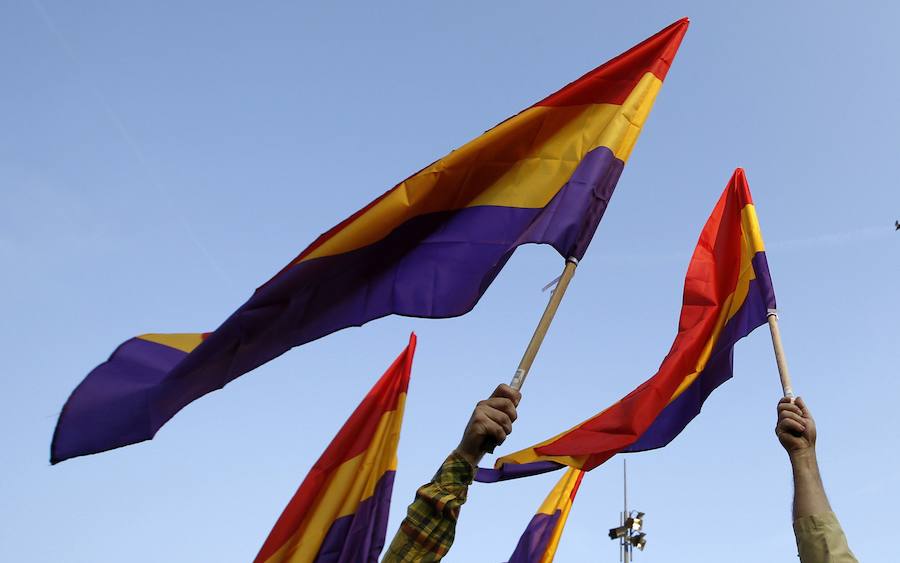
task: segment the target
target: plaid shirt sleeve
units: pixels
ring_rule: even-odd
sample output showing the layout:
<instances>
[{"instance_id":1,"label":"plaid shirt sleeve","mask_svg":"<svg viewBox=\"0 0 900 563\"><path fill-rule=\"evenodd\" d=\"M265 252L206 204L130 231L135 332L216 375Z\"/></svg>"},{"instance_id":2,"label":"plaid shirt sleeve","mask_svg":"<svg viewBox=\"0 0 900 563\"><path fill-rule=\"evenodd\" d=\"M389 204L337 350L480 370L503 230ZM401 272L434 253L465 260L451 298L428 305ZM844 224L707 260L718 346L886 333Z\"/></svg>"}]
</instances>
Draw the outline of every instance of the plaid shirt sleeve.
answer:
<instances>
[{"instance_id":1,"label":"plaid shirt sleeve","mask_svg":"<svg viewBox=\"0 0 900 563\"><path fill-rule=\"evenodd\" d=\"M474 469L470 463L453 452L444 462L431 482L419 488L411 505L382 562L388 563L436 562L441 560L451 547L455 536L455 530L460 508L466 502L467 490L474 477Z\"/></svg>"}]
</instances>

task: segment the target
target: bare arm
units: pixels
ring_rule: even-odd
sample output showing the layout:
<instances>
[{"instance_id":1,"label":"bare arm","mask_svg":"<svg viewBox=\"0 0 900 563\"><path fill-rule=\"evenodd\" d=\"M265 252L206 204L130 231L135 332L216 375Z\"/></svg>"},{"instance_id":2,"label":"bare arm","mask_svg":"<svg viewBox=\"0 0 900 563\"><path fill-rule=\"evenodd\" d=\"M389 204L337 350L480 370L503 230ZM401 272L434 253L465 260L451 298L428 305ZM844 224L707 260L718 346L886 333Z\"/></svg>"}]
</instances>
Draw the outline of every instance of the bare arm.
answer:
<instances>
[{"instance_id":1,"label":"bare arm","mask_svg":"<svg viewBox=\"0 0 900 563\"><path fill-rule=\"evenodd\" d=\"M815 447L816 437L815 422L801 397L792 402L789 398L783 398L778 404L778 422L776 428L776 435L788 454L792 466L794 485L793 520L806 516L830 512L831 508L825 492L818 466Z\"/></svg>"},{"instance_id":2,"label":"bare arm","mask_svg":"<svg viewBox=\"0 0 900 563\"><path fill-rule=\"evenodd\" d=\"M815 449L816 437L816 428L814 420L802 399L793 400L785 398L778 403L778 421L776 427L776 435L788 454L791 462L794 485L793 516L794 520L793 526L801 563L853 563L857 562L848 545L846 537L831 507L826 495L819 470Z\"/></svg>"}]
</instances>

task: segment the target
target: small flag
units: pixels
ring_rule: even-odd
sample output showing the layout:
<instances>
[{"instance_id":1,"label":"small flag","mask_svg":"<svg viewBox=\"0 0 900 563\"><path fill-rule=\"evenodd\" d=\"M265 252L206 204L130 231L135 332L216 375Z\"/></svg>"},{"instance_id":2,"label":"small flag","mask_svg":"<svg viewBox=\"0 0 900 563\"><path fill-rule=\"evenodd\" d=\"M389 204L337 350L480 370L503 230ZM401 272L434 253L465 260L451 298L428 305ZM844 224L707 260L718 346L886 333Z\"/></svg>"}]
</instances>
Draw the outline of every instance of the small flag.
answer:
<instances>
[{"instance_id":1,"label":"small flag","mask_svg":"<svg viewBox=\"0 0 900 563\"><path fill-rule=\"evenodd\" d=\"M581 470L569 468L552 490L528 525L508 563L551 563L554 558L565 524L584 474Z\"/></svg>"},{"instance_id":2,"label":"small flag","mask_svg":"<svg viewBox=\"0 0 900 563\"><path fill-rule=\"evenodd\" d=\"M736 342L767 322L768 311L775 311L776 302L757 216L744 171L737 169L704 227L688 268L678 332L671 349L656 374L622 399L594 417L555 437L497 460L494 469L479 469L476 480L490 482L532 475L568 466L589 471L617 453L643 451L663 447L676 437L700 411L703 403L713 390L732 377L733 349Z\"/></svg>"},{"instance_id":3,"label":"small flag","mask_svg":"<svg viewBox=\"0 0 900 563\"><path fill-rule=\"evenodd\" d=\"M276 523L256 558L255 563L300 563L329 561L375 562L384 545L390 500L397 463L397 450L411 368L417 339L412 333L408 346L393 363L366 396L310 471Z\"/></svg>"},{"instance_id":4,"label":"small flag","mask_svg":"<svg viewBox=\"0 0 900 563\"><path fill-rule=\"evenodd\" d=\"M128 340L75 389L61 412L51 448L51 463L151 439L162 425L189 403L295 347L335 332L392 314L433 318L457 317L471 310L518 246L528 243L551 244L563 257L581 260L601 219L689 24L684 18L414 174L318 238L268 282L211 334L150 334ZM340 189L340 170L333 185L321 186L326 190Z\"/></svg>"}]
</instances>

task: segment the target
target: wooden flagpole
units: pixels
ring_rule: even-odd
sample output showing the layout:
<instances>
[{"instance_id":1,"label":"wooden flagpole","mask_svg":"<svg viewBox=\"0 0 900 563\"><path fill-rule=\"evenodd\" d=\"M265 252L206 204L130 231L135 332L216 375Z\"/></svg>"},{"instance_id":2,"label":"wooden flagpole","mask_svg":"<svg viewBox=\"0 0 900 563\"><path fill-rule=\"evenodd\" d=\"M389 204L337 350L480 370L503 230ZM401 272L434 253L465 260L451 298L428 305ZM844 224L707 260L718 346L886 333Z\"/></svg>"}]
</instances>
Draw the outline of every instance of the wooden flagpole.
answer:
<instances>
[{"instance_id":1,"label":"wooden flagpole","mask_svg":"<svg viewBox=\"0 0 900 563\"><path fill-rule=\"evenodd\" d=\"M560 304L578 265L578 259L570 257L566 259L566 264L557 284L551 295L550 299L526 349L510 384L515 389L520 391L522 387ZM492 439L488 439L484 445L485 452L492 453L497 446Z\"/></svg>"},{"instance_id":2,"label":"wooden flagpole","mask_svg":"<svg viewBox=\"0 0 900 563\"><path fill-rule=\"evenodd\" d=\"M566 264L564 269L546 307L511 381L510 386L517 390L521 390L546 334L578 265L578 260L571 257L566 260Z\"/></svg>"},{"instance_id":3,"label":"wooden flagpole","mask_svg":"<svg viewBox=\"0 0 900 563\"><path fill-rule=\"evenodd\" d=\"M795 397L782 343L778 322L778 315L776 309L768 309L767 318L770 330L778 369L784 396L792 399Z\"/></svg>"}]
</instances>

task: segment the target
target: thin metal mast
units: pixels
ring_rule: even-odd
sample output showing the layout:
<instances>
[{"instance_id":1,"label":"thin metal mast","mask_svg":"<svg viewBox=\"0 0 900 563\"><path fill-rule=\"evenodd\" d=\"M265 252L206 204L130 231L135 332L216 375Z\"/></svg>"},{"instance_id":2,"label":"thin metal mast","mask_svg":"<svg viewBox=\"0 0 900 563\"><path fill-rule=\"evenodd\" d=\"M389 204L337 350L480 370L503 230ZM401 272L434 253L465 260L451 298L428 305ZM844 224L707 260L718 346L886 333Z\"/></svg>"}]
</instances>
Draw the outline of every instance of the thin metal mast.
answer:
<instances>
[{"instance_id":1,"label":"thin metal mast","mask_svg":"<svg viewBox=\"0 0 900 563\"><path fill-rule=\"evenodd\" d=\"M622 523L624 526L628 518L627 497L627 460L623 455L623 508ZM630 544L627 540L626 542L627 536L622 539L623 545L623 559L624 563L630 563Z\"/></svg>"}]
</instances>

